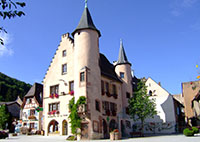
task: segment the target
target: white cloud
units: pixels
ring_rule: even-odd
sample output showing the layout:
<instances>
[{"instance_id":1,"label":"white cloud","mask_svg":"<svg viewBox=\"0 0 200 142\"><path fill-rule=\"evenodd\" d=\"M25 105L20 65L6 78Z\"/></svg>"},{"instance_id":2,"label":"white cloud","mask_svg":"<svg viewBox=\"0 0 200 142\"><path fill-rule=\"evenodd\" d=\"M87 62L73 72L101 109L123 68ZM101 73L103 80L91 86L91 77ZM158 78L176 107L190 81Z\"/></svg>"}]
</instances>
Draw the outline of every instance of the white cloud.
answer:
<instances>
[{"instance_id":1,"label":"white cloud","mask_svg":"<svg viewBox=\"0 0 200 142\"><path fill-rule=\"evenodd\" d=\"M3 39L4 45L1 45L0 43L0 57L6 55L10 56L13 55L14 51L8 47L12 41L12 39L11 35L3 32L0 32L0 38Z\"/></svg>"},{"instance_id":2,"label":"white cloud","mask_svg":"<svg viewBox=\"0 0 200 142\"><path fill-rule=\"evenodd\" d=\"M183 14L185 10L191 8L198 2L200 1L198 0L174 0L174 1L171 5L171 14L174 16L179 16Z\"/></svg>"}]
</instances>

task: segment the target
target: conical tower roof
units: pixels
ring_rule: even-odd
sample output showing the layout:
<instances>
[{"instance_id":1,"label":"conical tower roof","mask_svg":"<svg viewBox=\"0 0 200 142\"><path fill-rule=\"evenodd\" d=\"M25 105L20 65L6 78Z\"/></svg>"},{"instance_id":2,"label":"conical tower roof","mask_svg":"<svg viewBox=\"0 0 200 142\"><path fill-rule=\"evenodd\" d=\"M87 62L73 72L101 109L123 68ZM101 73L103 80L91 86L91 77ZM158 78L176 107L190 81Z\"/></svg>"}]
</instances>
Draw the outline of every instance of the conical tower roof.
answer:
<instances>
[{"instance_id":1,"label":"conical tower roof","mask_svg":"<svg viewBox=\"0 0 200 142\"><path fill-rule=\"evenodd\" d=\"M100 38L101 34L100 31L96 28L94 24L88 8L87 5L86 5L81 18L79 23L76 29L72 32L72 36L74 36L75 33L79 30L86 29L90 29L94 30L98 32Z\"/></svg>"},{"instance_id":2,"label":"conical tower roof","mask_svg":"<svg viewBox=\"0 0 200 142\"><path fill-rule=\"evenodd\" d=\"M122 39L120 42L120 48L119 53L118 60L116 65L124 64L128 64L131 65L131 62L130 64L128 60L124 49Z\"/></svg>"}]
</instances>

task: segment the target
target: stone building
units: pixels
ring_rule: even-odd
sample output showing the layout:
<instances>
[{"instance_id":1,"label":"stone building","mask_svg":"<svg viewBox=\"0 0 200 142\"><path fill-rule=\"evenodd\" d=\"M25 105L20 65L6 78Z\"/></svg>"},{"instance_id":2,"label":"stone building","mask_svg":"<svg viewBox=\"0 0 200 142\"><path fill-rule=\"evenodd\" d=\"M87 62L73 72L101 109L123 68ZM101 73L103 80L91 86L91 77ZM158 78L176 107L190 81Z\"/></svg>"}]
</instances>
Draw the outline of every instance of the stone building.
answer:
<instances>
[{"instance_id":1,"label":"stone building","mask_svg":"<svg viewBox=\"0 0 200 142\"><path fill-rule=\"evenodd\" d=\"M130 131L132 131L132 123L128 113L128 100L132 95L132 86L131 63L128 62L122 42L120 43L119 58L114 64L111 64L105 56L99 52L99 39L101 36L100 30L98 30L94 24L88 8L86 3L86 5L79 23L76 29L72 33L72 38L69 33L63 34L61 38L61 41L47 71L43 81L43 89L44 93L43 104L44 112L43 110L44 119L43 124L45 132L45 135L71 135L71 130L69 116L70 112L68 106L70 100L75 97L76 102L80 96L86 96L87 107L86 109L87 113L86 119L81 123L81 135L82 139L109 138L109 132L116 128L120 131L123 136L129 135Z\"/></svg>"},{"instance_id":2,"label":"stone building","mask_svg":"<svg viewBox=\"0 0 200 142\"><path fill-rule=\"evenodd\" d=\"M186 120L187 124L195 126L200 124L199 122L198 123L196 122L200 119L197 120L196 113L194 110L193 105L193 104L198 96L200 88L200 81L193 81L189 82L186 82L182 83L182 96L184 99L184 108Z\"/></svg>"}]
</instances>

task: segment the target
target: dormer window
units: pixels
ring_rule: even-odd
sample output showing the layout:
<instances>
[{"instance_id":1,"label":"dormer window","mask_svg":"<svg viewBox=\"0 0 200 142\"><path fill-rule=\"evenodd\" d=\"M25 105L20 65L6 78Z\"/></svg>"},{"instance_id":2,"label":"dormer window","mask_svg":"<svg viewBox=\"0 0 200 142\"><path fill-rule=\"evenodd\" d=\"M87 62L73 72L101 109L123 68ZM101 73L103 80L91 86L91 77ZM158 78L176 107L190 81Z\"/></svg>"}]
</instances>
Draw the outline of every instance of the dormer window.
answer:
<instances>
[{"instance_id":1,"label":"dormer window","mask_svg":"<svg viewBox=\"0 0 200 142\"><path fill-rule=\"evenodd\" d=\"M124 78L124 72L120 72L120 78Z\"/></svg>"}]
</instances>

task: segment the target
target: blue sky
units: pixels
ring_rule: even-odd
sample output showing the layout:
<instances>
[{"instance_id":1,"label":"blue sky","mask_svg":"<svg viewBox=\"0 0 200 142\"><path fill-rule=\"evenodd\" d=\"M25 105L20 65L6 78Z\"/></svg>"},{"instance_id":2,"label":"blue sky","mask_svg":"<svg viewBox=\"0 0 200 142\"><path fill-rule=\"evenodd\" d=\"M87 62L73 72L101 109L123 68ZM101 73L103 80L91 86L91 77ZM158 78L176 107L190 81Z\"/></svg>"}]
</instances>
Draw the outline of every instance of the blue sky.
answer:
<instances>
[{"instance_id":1,"label":"blue sky","mask_svg":"<svg viewBox=\"0 0 200 142\"><path fill-rule=\"evenodd\" d=\"M88 6L94 22L97 28L101 31L100 46L100 52L106 55L110 62L117 60L120 41L122 37L128 59L132 64L132 68L138 78L145 77L151 77L157 82L161 82L161 85L172 94L176 94L181 93L181 82L195 81L199 70L195 68L195 64L200 64L200 13L200 0L88 0ZM5 38L6 45L0 47L0 72L4 73L10 76L29 83L40 82L42 81L48 67L61 39L61 35L68 32L71 33L77 26L84 9L84 0L27 0L25 9L23 9L26 14L24 17L1 21L1 26L4 26L8 32L6 35L1 33L1 37Z\"/></svg>"}]
</instances>

